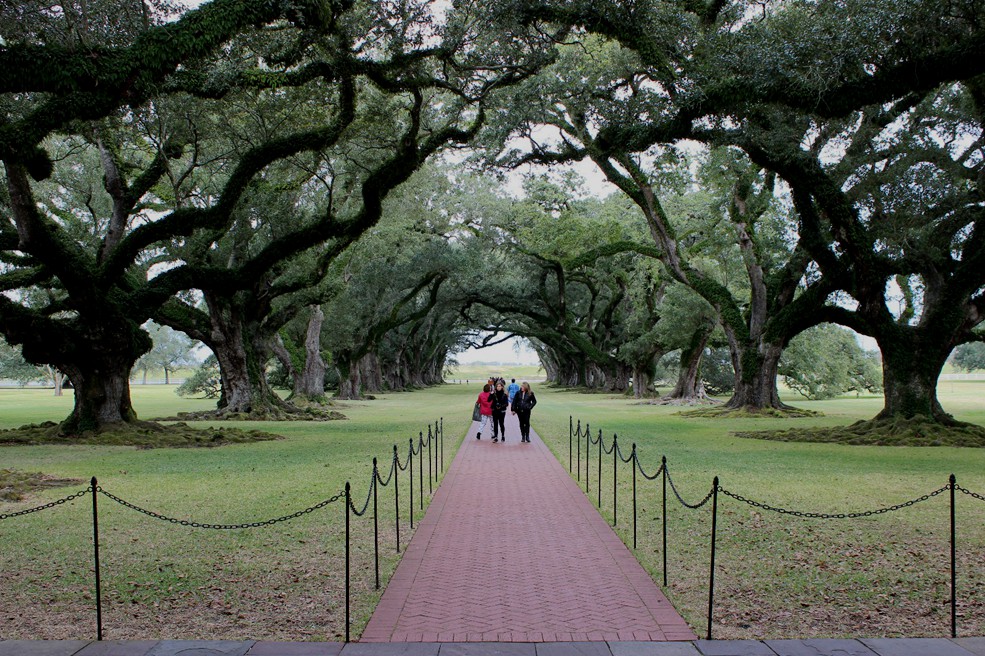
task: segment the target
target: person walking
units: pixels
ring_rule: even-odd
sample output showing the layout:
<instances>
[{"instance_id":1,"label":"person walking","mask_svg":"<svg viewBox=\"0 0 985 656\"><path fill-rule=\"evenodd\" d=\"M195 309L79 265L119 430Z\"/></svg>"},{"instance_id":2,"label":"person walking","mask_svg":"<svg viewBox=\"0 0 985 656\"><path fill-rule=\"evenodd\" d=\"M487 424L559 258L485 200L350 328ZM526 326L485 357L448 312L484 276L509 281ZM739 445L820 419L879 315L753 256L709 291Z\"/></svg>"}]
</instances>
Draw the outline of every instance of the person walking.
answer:
<instances>
[{"instance_id":1,"label":"person walking","mask_svg":"<svg viewBox=\"0 0 985 656\"><path fill-rule=\"evenodd\" d=\"M514 397L512 407L513 413L518 416L521 435L521 442L530 443L530 418L531 412L537 401L535 396L528 383L524 382L520 385L520 389Z\"/></svg>"},{"instance_id":2,"label":"person walking","mask_svg":"<svg viewBox=\"0 0 985 656\"><path fill-rule=\"evenodd\" d=\"M509 399L504 387L503 380L496 383L495 390L490 397L491 401L493 425L493 437L492 441L496 443L499 437L504 443L506 441L505 424L505 418L509 403Z\"/></svg>"},{"instance_id":3,"label":"person walking","mask_svg":"<svg viewBox=\"0 0 985 656\"><path fill-rule=\"evenodd\" d=\"M514 397L521 387L516 383L515 378L512 378L510 384L507 388L508 397L511 408L512 406Z\"/></svg>"},{"instance_id":4,"label":"person walking","mask_svg":"<svg viewBox=\"0 0 985 656\"><path fill-rule=\"evenodd\" d=\"M480 407L480 422L476 437L477 440L481 439L481 433L485 428L492 416L492 397L490 385L488 383L483 386L482 392L479 393L477 400Z\"/></svg>"}]
</instances>

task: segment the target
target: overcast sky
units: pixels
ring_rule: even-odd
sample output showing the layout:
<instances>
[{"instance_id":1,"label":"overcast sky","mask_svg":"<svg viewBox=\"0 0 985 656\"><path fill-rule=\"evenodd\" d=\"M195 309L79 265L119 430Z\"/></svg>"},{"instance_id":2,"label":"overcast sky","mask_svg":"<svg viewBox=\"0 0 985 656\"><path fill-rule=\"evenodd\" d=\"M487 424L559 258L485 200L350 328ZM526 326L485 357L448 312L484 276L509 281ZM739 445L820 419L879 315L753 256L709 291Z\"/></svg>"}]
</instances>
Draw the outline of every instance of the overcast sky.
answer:
<instances>
[{"instance_id":1,"label":"overcast sky","mask_svg":"<svg viewBox=\"0 0 985 656\"><path fill-rule=\"evenodd\" d=\"M496 362L526 364L539 362L536 352L522 346L518 354L514 347L520 342L516 338L497 345L481 349L470 349L455 356L460 363L489 362Z\"/></svg>"}]
</instances>

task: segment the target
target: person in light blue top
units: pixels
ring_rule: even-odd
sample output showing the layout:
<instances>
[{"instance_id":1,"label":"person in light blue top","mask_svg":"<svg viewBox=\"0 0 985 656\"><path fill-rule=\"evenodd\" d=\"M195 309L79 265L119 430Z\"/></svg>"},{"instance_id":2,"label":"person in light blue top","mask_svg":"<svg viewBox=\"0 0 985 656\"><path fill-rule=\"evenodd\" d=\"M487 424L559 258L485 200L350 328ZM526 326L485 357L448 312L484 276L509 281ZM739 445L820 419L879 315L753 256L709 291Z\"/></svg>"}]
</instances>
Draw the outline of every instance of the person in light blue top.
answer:
<instances>
[{"instance_id":1,"label":"person in light blue top","mask_svg":"<svg viewBox=\"0 0 985 656\"><path fill-rule=\"evenodd\" d=\"M515 395L519 390L521 386L516 383L515 378L512 378L510 384L507 388L507 392L510 405L512 406L513 399Z\"/></svg>"}]
</instances>

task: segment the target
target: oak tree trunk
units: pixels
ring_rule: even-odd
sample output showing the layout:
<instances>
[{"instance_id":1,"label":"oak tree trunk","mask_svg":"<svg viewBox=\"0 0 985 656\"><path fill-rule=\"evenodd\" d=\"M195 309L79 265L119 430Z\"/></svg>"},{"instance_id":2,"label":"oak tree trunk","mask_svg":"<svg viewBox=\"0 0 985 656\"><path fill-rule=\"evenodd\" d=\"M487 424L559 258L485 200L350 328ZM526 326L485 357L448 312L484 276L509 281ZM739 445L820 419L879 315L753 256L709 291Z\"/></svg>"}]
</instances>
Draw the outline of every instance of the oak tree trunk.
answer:
<instances>
[{"instance_id":1,"label":"oak tree trunk","mask_svg":"<svg viewBox=\"0 0 985 656\"><path fill-rule=\"evenodd\" d=\"M102 358L86 358L85 362L59 365L72 383L75 398L73 412L62 424L62 430L68 434L76 434L88 431L97 431L117 425L136 422L137 416L132 406L129 390L129 376L135 357L108 357Z\"/></svg>"},{"instance_id":2,"label":"oak tree trunk","mask_svg":"<svg viewBox=\"0 0 985 656\"><path fill-rule=\"evenodd\" d=\"M678 401L686 403L697 403L708 399L703 382L700 377L700 367L702 355L712 333L712 328L703 328L698 330L693 334L688 346L681 351L679 372L677 382L672 392L663 398L667 401Z\"/></svg>"},{"instance_id":3,"label":"oak tree trunk","mask_svg":"<svg viewBox=\"0 0 985 656\"><path fill-rule=\"evenodd\" d=\"M790 409L780 401L777 386L777 374L782 347L773 344L761 343L734 345L730 336L730 349L735 370L735 389L731 398L724 407L728 409L747 409L753 411L768 409Z\"/></svg>"},{"instance_id":4,"label":"oak tree trunk","mask_svg":"<svg viewBox=\"0 0 985 656\"><path fill-rule=\"evenodd\" d=\"M948 425L956 424L954 418L942 409L937 396L937 382L950 351L949 344L935 335L927 336L917 329L911 329L905 333L895 330L893 337L881 336L878 341L883 357L884 409L876 416L876 420L896 418L907 419L922 417Z\"/></svg>"},{"instance_id":5,"label":"oak tree trunk","mask_svg":"<svg viewBox=\"0 0 985 656\"><path fill-rule=\"evenodd\" d=\"M310 399L323 399L325 392L324 382L326 366L321 354L321 333L324 320L324 314L320 305L314 305L309 319L304 346L305 360L303 368L295 383L294 395Z\"/></svg>"},{"instance_id":6,"label":"oak tree trunk","mask_svg":"<svg viewBox=\"0 0 985 656\"><path fill-rule=\"evenodd\" d=\"M256 324L245 320L235 302L206 294L211 325L210 343L219 365L222 390L217 407L223 413L261 414L283 404L270 387L266 378L265 366L270 354L270 347Z\"/></svg>"}]
</instances>

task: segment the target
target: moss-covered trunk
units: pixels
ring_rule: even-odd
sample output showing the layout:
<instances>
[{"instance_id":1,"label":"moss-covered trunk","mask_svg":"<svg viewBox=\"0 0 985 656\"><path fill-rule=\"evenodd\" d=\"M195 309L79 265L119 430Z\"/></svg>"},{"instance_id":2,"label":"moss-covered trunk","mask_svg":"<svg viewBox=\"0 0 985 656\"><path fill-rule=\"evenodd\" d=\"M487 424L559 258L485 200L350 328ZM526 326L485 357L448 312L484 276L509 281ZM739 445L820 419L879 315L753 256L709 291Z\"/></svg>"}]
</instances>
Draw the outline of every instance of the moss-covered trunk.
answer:
<instances>
[{"instance_id":1,"label":"moss-covered trunk","mask_svg":"<svg viewBox=\"0 0 985 656\"><path fill-rule=\"evenodd\" d=\"M324 313L319 305L314 305L312 309L307 328L304 347L304 362L303 367L294 381L294 387L292 397L299 397L311 400L325 401L325 386L324 382L326 366L321 354L321 332L324 321Z\"/></svg>"},{"instance_id":2,"label":"moss-covered trunk","mask_svg":"<svg viewBox=\"0 0 985 656\"><path fill-rule=\"evenodd\" d=\"M334 363L338 373L339 383L339 387L336 397L345 400L355 400L361 398L362 393L359 367L348 355L342 352L336 352L334 355Z\"/></svg>"},{"instance_id":3,"label":"moss-covered trunk","mask_svg":"<svg viewBox=\"0 0 985 656\"><path fill-rule=\"evenodd\" d=\"M735 376L735 389L731 398L724 406L728 409L744 409L755 412L770 409L789 409L780 400L777 387L777 373L782 349L779 345L764 343L745 343L731 349Z\"/></svg>"},{"instance_id":4,"label":"moss-covered trunk","mask_svg":"<svg viewBox=\"0 0 985 656\"><path fill-rule=\"evenodd\" d=\"M953 417L944 411L937 398L937 382L950 350L947 343L934 335L925 336L920 329L894 331L894 337L881 336L878 341L883 357L884 408L875 419L909 419L921 417L950 425L955 423Z\"/></svg>"},{"instance_id":5,"label":"moss-covered trunk","mask_svg":"<svg viewBox=\"0 0 985 656\"><path fill-rule=\"evenodd\" d=\"M670 401L679 401L687 403L694 403L708 399L700 375L700 363L705 348L712 333L712 326L703 326L702 328L694 332L687 347L681 350L678 379L672 392L663 399Z\"/></svg>"},{"instance_id":6,"label":"moss-covered trunk","mask_svg":"<svg viewBox=\"0 0 985 656\"><path fill-rule=\"evenodd\" d=\"M211 325L210 345L219 364L222 389L217 408L224 413L237 413L260 414L283 404L267 383L265 367L270 355L270 338L261 332L257 324L244 318L244 313L233 299L216 297L206 293Z\"/></svg>"},{"instance_id":7,"label":"moss-covered trunk","mask_svg":"<svg viewBox=\"0 0 985 656\"><path fill-rule=\"evenodd\" d=\"M135 358L115 356L97 359L87 358L85 362L59 366L66 371L74 390L74 406L72 414L61 424L64 433L73 434L89 431L97 431L111 426L135 422L137 417L132 405L129 390L129 375Z\"/></svg>"},{"instance_id":8,"label":"moss-covered trunk","mask_svg":"<svg viewBox=\"0 0 985 656\"><path fill-rule=\"evenodd\" d=\"M135 422L137 417L132 405L129 390L129 376L136 361L153 346L149 335L136 324L125 319L110 306L93 308L92 316L87 315L53 329L41 323L12 321L5 330L21 344L24 357L30 362L47 364L54 375L57 394L62 372L70 382L74 393L73 411L62 423L62 431L69 435Z\"/></svg>"}]
</instances>

